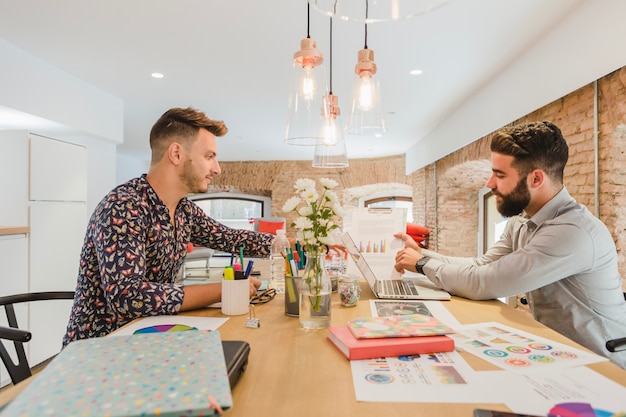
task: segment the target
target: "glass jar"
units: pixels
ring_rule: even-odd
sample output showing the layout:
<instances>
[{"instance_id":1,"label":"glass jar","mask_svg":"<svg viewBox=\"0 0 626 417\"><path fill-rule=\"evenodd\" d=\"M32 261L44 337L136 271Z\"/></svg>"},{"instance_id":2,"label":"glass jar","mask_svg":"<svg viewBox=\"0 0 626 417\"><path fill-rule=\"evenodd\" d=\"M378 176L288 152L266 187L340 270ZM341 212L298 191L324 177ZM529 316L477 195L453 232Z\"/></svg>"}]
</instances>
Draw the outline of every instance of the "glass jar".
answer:
<instances>
[{"instance_id":1,"label":"glass jar","mask_svg":"<svg viewBox=\"0 0 626 417\"><path fill-rule=\"evenodd\" d=\"M338 280L338 291L340 298L341 304L342 306L351 307L356 306L360 297L360 286L359 279L357 276L350 274L349 275L341 274Z\"/></svg>"}]
</instances>

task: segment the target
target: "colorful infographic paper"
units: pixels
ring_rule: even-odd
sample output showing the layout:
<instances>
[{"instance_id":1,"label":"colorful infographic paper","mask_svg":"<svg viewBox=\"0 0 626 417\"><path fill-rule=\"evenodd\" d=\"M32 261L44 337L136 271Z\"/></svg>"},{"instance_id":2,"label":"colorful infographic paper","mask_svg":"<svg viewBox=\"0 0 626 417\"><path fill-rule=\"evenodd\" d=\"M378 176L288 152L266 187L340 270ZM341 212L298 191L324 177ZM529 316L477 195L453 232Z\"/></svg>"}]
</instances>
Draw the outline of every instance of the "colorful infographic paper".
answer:
<instances>
[{"instance_id":1,"label":"colorful infographic paper","mask_svg":"<svg viewBox=\"0 0 626 417\"><path fill-rule=\"evenodd\" d=\"M461 357L456 351L441 353L382 358L369 360L361 360L351 361L351 365L356 397L357 401L428 402L456 402L460 403L493 402L495 395L493 390L483 390L479 389L485 384L475 379L477 375Z\"/></svg>"},{"instance_id":2,"label":"colorful infographic paper","mask_svg":"<svg viewBox=\"0 0 626 417\"><path fill-rule=\"evenodd\" d=\"M504 370L522 373L532 372L537 370L584 365L609 360L601 356L583 351L563 344L512 328L496 322L489 322L457 327L457 333L451 336L455 341L455 345L458 350L464 350L492 363Z\"/></svg>"}]
</instances>

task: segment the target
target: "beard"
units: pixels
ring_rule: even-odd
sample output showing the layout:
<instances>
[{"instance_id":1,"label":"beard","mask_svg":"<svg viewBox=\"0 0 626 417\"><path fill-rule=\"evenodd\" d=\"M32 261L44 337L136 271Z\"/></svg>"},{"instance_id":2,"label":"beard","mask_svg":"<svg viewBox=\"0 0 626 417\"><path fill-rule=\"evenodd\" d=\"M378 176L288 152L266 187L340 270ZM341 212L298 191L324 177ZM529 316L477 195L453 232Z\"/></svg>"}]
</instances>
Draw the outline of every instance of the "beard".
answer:
<instances>
[{"instance_id":1,"label":"beard","mask_svg":"<svg viewBox=\"0 0 626 417\"><path fill-rule=\"evenodd\" d=\"M514 190L505 195L495 191L491 191L496 195L500 196L502 199L496 203L497 209L500 214L506 217L511 217L520 214L530 202L530 195L528 187L526 183L526 179L524 176L518 183Z\"/></svg>"},{"instance_id":2,"label":"beard","mask_svg":"<svg viewBox=\"0 0 626 417\"><path fill-rule=\"evenodd\" d=\"M205 176L201 176L196 173L192 165L191 159L184 162L183 171L180 176L180 178L183 183L187 188L189 193L195 194L196 193L206 193L208 190L208 182L205 186L204 181L206 180Z\"/></svg>"}]
</instances>

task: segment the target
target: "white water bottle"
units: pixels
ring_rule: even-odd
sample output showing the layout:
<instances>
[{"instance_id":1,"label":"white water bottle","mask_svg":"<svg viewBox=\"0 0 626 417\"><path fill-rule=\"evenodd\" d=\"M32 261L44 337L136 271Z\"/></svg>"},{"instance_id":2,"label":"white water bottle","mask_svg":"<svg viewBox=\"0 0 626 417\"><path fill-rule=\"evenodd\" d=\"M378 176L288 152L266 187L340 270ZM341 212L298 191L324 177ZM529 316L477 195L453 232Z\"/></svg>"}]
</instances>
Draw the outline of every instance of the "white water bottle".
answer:
<instances>
[{"instance_id":1,"label":"white water bottle","mask_svg":"<svg viewBox=\"0 0 626 417\"><path fill-rule=\"evenodd\" d=\"M270 258L270 281L271 287L275 289L277 293L284 293L285 277L285 260L290 244L287 238L285 229L278 229L276 232L276 237L272 244Z\"/></svg>"}]
</instances>

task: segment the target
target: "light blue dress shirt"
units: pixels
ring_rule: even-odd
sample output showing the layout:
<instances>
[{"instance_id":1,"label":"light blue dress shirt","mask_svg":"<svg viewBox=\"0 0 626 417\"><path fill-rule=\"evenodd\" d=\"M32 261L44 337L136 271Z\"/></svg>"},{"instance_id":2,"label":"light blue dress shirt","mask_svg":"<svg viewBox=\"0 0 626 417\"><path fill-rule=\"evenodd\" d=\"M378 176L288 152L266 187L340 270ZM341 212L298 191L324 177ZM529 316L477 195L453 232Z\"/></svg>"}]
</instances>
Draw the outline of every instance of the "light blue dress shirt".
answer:
<instances>
[{"instance_id":1,"label":"light blue dress shirt","mask_svg":"<svg viewBox=\"0 0 626 417\"><path fill-rule=\"evenodd\" d=\"M626 370L626 351L611 353L605 347L606 341L626 336L626 307L614 241L606 226L589 212L586 207L576 202L564 188L531 218L523 214L510 218L500 239L481 258L470 258L445 256L423 249L423 254L432 258L423 268L424 272L433 283L455 295L477 300L490 299L527 293L530 309L535 319L596 353L605 356Z\"/></svg>"}]
</instances>

